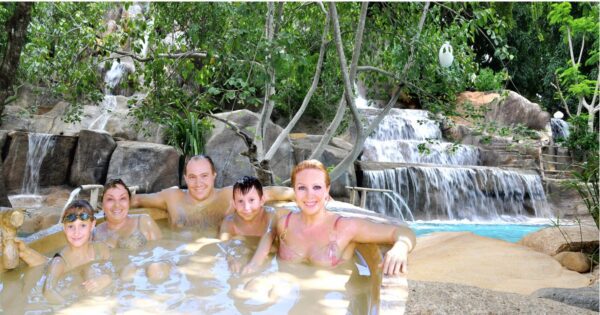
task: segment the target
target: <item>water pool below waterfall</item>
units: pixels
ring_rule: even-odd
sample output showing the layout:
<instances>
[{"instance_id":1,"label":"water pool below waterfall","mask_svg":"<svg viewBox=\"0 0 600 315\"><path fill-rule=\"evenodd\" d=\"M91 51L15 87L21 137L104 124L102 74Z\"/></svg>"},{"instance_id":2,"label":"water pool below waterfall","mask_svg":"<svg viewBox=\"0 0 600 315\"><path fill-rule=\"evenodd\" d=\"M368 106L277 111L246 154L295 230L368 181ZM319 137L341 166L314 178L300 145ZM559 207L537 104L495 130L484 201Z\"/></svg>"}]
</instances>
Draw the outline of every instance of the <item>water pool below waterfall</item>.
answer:
<instances>
[{"instance_id":1,"label":"water pool below waterfall","mask_svg":"<svg viewBox=\"0 0 600 315\"><path fill-rule=\"evenodd\" d=\"M490 223L475 222L469 223L462 221L436 221L428 222L422 221L420 222L408 223L418 237L426 235L435 232L471 232L478 235L502 240L515 243L520 240L523 236L547 227L551 226L549 220L544 220L539 222L515 223L498 222Z\"/></svg>"}]
</instances>

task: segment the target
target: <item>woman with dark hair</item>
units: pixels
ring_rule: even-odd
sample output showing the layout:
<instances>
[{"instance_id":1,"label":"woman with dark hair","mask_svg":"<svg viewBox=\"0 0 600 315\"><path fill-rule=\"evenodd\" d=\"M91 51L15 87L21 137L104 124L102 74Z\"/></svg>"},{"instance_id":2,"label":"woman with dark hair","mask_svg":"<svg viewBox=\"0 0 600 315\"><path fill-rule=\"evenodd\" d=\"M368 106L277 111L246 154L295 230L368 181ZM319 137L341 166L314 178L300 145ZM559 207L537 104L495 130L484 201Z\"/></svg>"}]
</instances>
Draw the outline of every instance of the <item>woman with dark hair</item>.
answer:
<instances>
[{"instance_id":1,"label":"woman with dark hair","mask_svg":"<svg viewBox=\"0 0 600 315\"><path fill-rule=\"evenodd\" d=\"M147 214L129 215L131 193L127 185L120 179L111 179L106 182L102 198L102 208L104 211L106 221L99 225L95 230L93 236L93 240L103 242L112 248L116 248L132 250L144 247L148 241L161 239L162 235L160 229L154 220ZM163 262L153 262L148 265L146 269L146 273L149 279L153 281L163 281L168 275L171 267L170 264ZM132 278L137 268L134 264L128 264L121 272L121 279L127 280Z\"/></svg>"},{"instance_id":2,"label":"woman with dark hair","mask_svg":"<svg viewBox=\"0 0 600 315\"><path fill-rule=\"evenodd\" d=\"M99 225L94 231L93 238L97 241L101 241L113 248L136 249L142 247L150 240L156 240L161 238L161 232L155 221L148 214L129 215L131 192L125 183L120 179L113 179L106 182L102 198L102 208L104 212L106 221Z\"/></svg>"}]
</instances>

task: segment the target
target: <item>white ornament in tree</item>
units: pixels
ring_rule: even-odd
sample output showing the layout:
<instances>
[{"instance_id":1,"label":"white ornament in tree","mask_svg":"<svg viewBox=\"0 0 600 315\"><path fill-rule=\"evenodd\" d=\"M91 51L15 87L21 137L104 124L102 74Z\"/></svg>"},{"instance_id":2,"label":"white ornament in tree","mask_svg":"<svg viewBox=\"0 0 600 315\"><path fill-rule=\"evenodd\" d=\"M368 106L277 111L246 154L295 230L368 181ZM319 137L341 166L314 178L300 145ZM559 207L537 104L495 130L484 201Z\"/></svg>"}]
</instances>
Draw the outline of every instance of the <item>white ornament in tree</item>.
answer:
<instances>
[{"instance_id":1,"label":"white ornament in tree","mask_svg":"<svg viewBox=\"0 0 600 315\"><path fill-rule=\"evenodd\" d=\"M446 68L450 67L454 59L453 53L453 49L449 42L445 42L440 48L439 53L439 61L441 66L445 68Z\"/></svg>"}]
</instances>

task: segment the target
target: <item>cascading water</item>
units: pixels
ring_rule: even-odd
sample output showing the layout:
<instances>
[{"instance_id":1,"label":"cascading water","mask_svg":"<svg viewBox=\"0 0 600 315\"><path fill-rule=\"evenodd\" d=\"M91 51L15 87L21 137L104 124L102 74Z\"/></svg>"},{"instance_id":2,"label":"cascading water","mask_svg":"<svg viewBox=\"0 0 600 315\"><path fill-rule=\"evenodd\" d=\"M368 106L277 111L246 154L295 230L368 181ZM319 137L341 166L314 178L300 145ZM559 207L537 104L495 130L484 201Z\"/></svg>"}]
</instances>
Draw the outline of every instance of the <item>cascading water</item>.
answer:
<instances>
[{"instance_id":1,"label":"cascading water","mask_svg":"<svg viewBox=\"0 0 600 315\"><path fill-rule=\"evenodd\" d=\"M442 134L437 122L429 118L429 112L422 110L392 109L365 142L361 161L412 163L422 163L464 165L478 165L480 160L478 148L465 145L455 145L451 143L442 141ZM370 109L361 111L366 114L369 121L373 120L379 110Z\"/></svg>"},{"instance_id":2,"label":"cascading water","mask_svg":"<svg viewBox=\"0 0 600 315\"><path fill-rule=\"evenodd\" d=\"M43 161L48 151L52 149L55 142L51 134L29 133L28 136L28 150L24 178L21 193L27 195L38 195L39 183L40 169Z\"/></svg>"},{"instance_id":3,"label":"cascading water","mask_svg":"<svg viewBox=\"0 0 600 315\"><path fill-rule=\"evenodd\" d=\"M117 105L116 96L112 95L106 94L100 106L101 114L89 125L88 129L93 130L105 130L106 125L108 121L111 116L111 112L115 110Z\"/></svg>"},{"instance_id":4,"label":"cascading water","mask_svg":"<svg viewBox=\"0 0 600 315\"><path fill-rule=\"evenodd\" d=\"M564 139L568 138L569 134L569 126L567 122L561 119L555 118L551 118L550 122L551 126L552 135L554 142L555 142L560 139Z\"/></svg>"},{"instance_id":5,"label":"cascading water","mask_svg":"<svg viewBox=\"0 0 600 315\"><path fill-rule=\"evenodd\" d=\"M430 220L443 218L453 220L461 220L465 219L473 221L501 220L505 221L518 220L531 216L540 217L549 217L548 207L540 177L536 174L523 174L512 171L483 167L464 168L460 167L436 167L409 166L392 169L364 171L364 185L369 187L394 190L406 204L414 216L419 219ZM393 216L398 218L396 207L389 199L377 196L367 199L367 208Z\"/></svg>"},{"instance_id":6,"label":"cascading water","mask_svg":"<svg viewBox=\"0 0 600 315\"><path fill-rule=\"evenodd\" d=\"M405 110L393 109L366 141L361 159L363 163L363 187L393 190L396 198L390 198L382 193L369 193L367 200L367 208L396 217L402 217L404 213L411 213L416 219L433 220L441 219L481 221L493 220L510 221L532 216L539 217L551 217L544 192L540 176L534 171L525 172L489 167L480 166L480 155L477 147L455 144L443 141L441 131L437 123L428 117L429 112L421 110ZM372 120L379 110L362 110ZM367 166L371 162L379 162L371 166Z\"/></svg>"}]
</instances>

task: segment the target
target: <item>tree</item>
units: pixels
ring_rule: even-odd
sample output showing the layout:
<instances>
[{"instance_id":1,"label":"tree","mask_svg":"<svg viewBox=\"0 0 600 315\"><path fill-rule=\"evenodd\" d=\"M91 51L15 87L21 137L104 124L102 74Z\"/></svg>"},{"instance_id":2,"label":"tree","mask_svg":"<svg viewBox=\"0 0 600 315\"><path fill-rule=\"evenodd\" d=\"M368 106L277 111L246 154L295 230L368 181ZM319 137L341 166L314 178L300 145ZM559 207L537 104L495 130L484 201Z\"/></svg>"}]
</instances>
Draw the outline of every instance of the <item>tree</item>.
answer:
<instances>
[{"instance_id":1,"label":"tree","mask_svg":"<svg viewBox=\"0 0 600 315\"><path fill-rule=\"evenodd\" d=\"M253 135L247 134L231 122L227 122L247 142L249 159L266 185L272 181L269 164L277 148L303 115L317 116L326 121L336 116L312 157L318 157L332 137L352 122L358 132L353 151L331 174L334 179L360 154L364 140L403 93L415 96L426 109L449 109L455 93L468 87L471 74L477 69L468 40L474 32L481 32L461 12L466 6L476 17L495 16L490 9L473 5L414 3L342 3L329 5L327 10L321 3L151 3L146 5L109 3L60 3L37 3L29 27L29 40L21 57L19 80L48 88L71 103L68 119L78 119L82 104L98 103L106 87L98 68L107 70L115 63L127 63L137 70L129 73L120 84L145 93L147 97L131 100L131 114L136 117L140 127L148 120L171 127L170 143L179 146L186 155L201 152L202 141L197 139L209 128L208 118L216 112L247 108L261 114ZM358 78L371 86L393 85L395 92L387 96L388 104L371 126L363 127L361 115L354 105L353 84ZM437 48L449 39L457 49L455 65L448 69L440 69L437 60ZM287 126L269 149L262 142L266 122L269 118ZM456 12L452 21L446 20L449 9ZM349 66L345 56L350 53L352 57Z\"/></svg>"},{"instance_id":2,"label":"tree","mask_svg":"<svg viewBox=\"0 0 600 315\"><path fill-rule=\"evenodd\" d=\"M29 2L20 2L22 3L4 4L0 7L2 15L6 14L8 17L4 22L4 28L2 36L5 36L6 44L0 45L0 56L1 60L0 67L0 115L2 114L7 98L13 94L13 86L15 83L15 76L19 68L20 55L27 38L27 27L31 18L31 9L33 4Z\"/></svg>"},{"instance_id":3,"label":"tree","mask_svg":"<svg viewBox=\"0 0 600 315\"><path fill-rule=\"evenodd\" d=\"M571 116L570 103L572 97L576 100L576 110L575 115L579 116L584 108L588 113L588 127L590 132L594 131L594 124L597 114L600 110L599 86L600 82L600 58L598 31L600 24L597 17L600 13L598 3L584 9L582 17L574 18L571 13L572 5L567 2L552 4L552 11L547 15L551 25L560 25L560 30L568 46L570 58L567 66L557 71L558 77L555 87L565 110ZM586 76L581 69L585 66L591 66L596 69ZM591 49L586 49L586 37L591 43ZM575 39L581 39L577 54ZM567 87L566 94L562 92L560 85ZM587 52L587 58L584 58Z\"/></svg>"}]
</instances>

